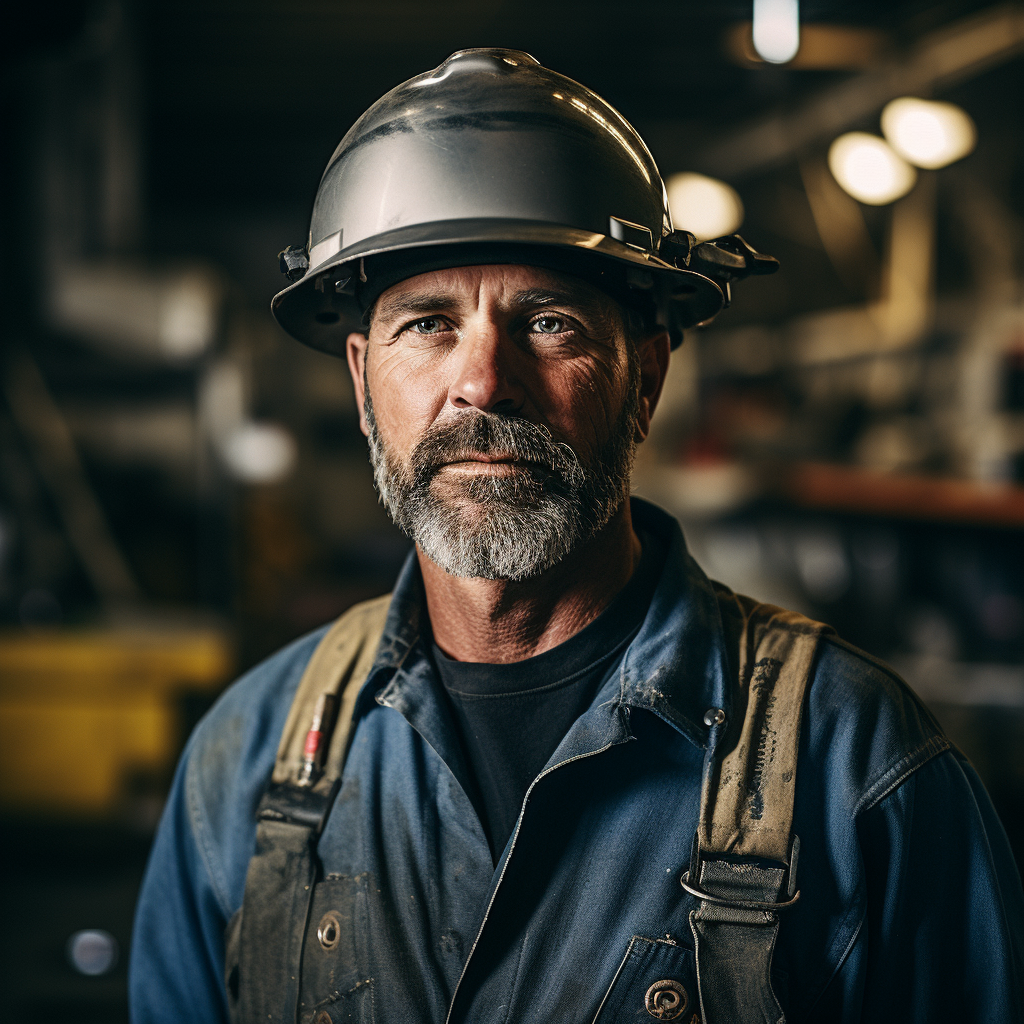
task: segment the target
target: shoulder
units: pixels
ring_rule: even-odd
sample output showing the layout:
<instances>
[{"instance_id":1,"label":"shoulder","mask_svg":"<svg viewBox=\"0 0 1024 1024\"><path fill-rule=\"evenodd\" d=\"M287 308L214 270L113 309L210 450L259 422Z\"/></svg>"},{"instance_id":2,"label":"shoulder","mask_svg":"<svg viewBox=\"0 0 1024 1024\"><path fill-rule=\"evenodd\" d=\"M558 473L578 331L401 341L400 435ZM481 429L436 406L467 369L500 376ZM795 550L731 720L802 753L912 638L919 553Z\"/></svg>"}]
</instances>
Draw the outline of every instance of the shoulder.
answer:
<instances>
[{"instance_id":1,"label":"shoulder","mask_svg":"<svg viewBox=\"0 0 1024 1024\"><path fill-rule=\"evenodd\" d=\"M223 912L230 913L241 903L245 869L255 845L255 809L274 766L278 745L288 712L304 670L328 627L324 626L290 644L245 674L225 691L195 729L183 756L183 790L189 826Z\"/></svg>"},{"instance_id":2,"label":"shoulder","mask_svg":"<svg viewBox=\"0 0 1024 1024\"><path fill-rule=\"evenodd\" d=\"M758 621L770 623L774 629L799 633L820 632L806 695L800 732L800 777L814 776L813 788L820 791L830 806L843 808L852 818L875 805L927 762L952 748L935 718L901 677L887 664L838 637L832 630L801 615L736 594L721 584L712 582L721 620L727 653L736 649L742 632Z\"/></svg>"},{"instance_id":3,"label":"shoulder","mask_svg":"<svg viewBox=\"0 0 1024 1024\"><path fill-rule=\"evenodd\" d=\"M1022 893L1006 836L978 777L910 687L890 667L835 636L822 637L804 712L793 826L800 839L800 885L809 899L792 912L797 939L780 939L790 980L803 978L804 1004L814 1019L847 1019L849 1006L859 1006L865 1020L913 1018L957 977L975 1003L963 1009L971 1020L1002 1020L1008 993L1019 987ZM906 972L908 957L916 963L915 971Z\"/></svg>"},{"instance_id":4,"label":"shoulder","mask_svg":"<svg viewBox=\"0 0 1024 1024\"><path fill-rule=\"evenodd\" d=\"M852 817L864 812L894 790L922 765L952 748L936 719L902 678L888 665L832 634L821 639L805 712L804 740L811 763L828 772L841 789Z\"/></svg>"}]
</instances>

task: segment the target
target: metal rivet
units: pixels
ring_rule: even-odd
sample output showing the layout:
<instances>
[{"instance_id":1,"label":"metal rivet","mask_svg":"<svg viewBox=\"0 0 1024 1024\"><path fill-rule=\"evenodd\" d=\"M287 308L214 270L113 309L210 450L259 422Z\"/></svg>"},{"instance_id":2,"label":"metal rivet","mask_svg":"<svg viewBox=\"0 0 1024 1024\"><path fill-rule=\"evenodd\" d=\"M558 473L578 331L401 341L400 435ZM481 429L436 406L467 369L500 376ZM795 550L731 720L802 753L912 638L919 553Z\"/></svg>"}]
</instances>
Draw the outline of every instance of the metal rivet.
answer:
<instances>
[{"instance_id":1,"label":"metal rivet","mask_svg":"<svg viewBox=\"0 0 1024 1024\"><path fill-rule=\"evenodd\" d=\"M646 993L645 1000L645 1008L650 1016L660 1020L674 1020L682 1016L686 1011L689 1002L688 993L681 983L673 979L662 979L650 986Z\"/></svg>"},{"instance_id":2,"label":"metal rivet","mask_svg":"<svg viewBox=\"0 0 1024 1024\"><path fill-rule=\"evenodd\" d=\"M338 913L332 910L324 914L319 923L317 931L317 939L324 950L331 950L336 946L340 938L341 925Z\"/></svg>"},{"instance_id":3,"label":"metal rivet","mask_svg":"<svg viewBox=\"0 0 1024 1024\"><path fill-rule=\"evenodd\" d=\"M725 712L719 708L709 708L704 715L704 724L709 727L716 725L720 725L725 722L726 717Z\"/></svg>"}]
</instances>

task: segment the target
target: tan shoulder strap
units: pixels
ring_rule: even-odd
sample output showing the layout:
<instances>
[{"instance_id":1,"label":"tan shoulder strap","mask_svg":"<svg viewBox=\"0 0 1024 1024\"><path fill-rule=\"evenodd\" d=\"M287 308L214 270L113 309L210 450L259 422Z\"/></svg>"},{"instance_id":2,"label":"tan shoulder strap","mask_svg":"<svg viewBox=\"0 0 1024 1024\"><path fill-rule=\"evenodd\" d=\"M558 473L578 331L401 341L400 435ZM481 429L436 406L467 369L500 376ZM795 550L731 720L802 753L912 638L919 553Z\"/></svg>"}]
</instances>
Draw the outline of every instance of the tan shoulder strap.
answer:
<instances>
[{"instance_id":1,"label":"tan shoulder strap","mask_svg":"<svg viewBox=\"0 0 1024 1024\"><path fill-rule=\"evenodd\" d=\"M818 640L831 628L791 612L716 588L729 652L735 654L731 721L714 715L703 783L698 829L689 871L683 876L683 887L701 900L688 917L694 939L701 1016L705 1024L785 1024L785 1016L771 985L771 963L779 926L779 912L799 899L796 883L798 839L792 833L798 748L804 698L811 679Z\"/></svg>"},{"instance_id":2,"label":"tan shoulder strap","mask_svg":"<svg viewBox=\"0 0 1024 1024\"><path fill-rule=\"evenodd\" d=\"M705 777L702 799L699 840L704 851L715 853L759 857L784 863L788 861L802 711L819 637L834 630L802 615L722 590L718 596L730 649L738 652L732 713L714 770Z\"/></svg>"},{"instance_id":3,"label":"tan shoulder strap","mask_svg":"<svg viewBox=\"0 0 1024 1024\"><path fill-rule=\"evenodd\" d=\"M332 781L340 776L348 745L351 720L356 698L372 667L383 631L391 598L390 594L353 606L333 624L317 646L300 680L280 741L272 777L274 782L296 784L303 768L305 744L321 695L329 694L338 699L336 722L323 765L321 777Z\"/></svg>"},{"instance_id":4,"label":"tan shoulder strap","mask_svg":"<svg viewBox=\"0 0 1024 1024\"><path fill-rule=\"evenodd\" d=\"M256 848L248 867L242 907L229 922L225 932L225 978L231 1022L285 1022L297 1020L301 956L319 865L315 846L334 802L350 738L355 700L374 663L390 603L390 595L351 608L332 625L315 650L300 681L283 732L271 781L256 811ZM317 772L304 775L308 740L317 739ZM326 702L338 708L330 717L322 711ZM336 722L332 735L328 716ZM328 745L325 758L320 741Z\"/></svg>"}]
</instances>

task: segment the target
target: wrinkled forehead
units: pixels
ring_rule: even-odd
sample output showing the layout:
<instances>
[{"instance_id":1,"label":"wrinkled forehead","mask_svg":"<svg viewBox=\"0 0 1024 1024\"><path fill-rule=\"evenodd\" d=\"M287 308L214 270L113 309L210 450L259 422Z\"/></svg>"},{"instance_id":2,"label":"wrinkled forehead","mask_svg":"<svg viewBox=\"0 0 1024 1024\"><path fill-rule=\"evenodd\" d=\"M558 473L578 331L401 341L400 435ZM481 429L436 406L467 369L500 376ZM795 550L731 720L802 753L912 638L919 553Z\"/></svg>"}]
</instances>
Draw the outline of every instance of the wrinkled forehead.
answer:
<instances>
[{"instance_id":1,"label":"wrinkled forehead","mask_svg":"<svg viewBox=\"0 0 1024 1024\"><path fill-rule=\"evenodd\" d=\"M391 285L381 293L370 312L370 322L384 323L413 309L417 311L436 305L438 310L455 308L467 313L483 309L492 309L508 312L524 307L551 305L574 307L590 316L622 322L621 308L615 299L588 281L574 275L544 267L519 264L489 264L445 268L417 274Z\"/></svg>"}]
</instances>

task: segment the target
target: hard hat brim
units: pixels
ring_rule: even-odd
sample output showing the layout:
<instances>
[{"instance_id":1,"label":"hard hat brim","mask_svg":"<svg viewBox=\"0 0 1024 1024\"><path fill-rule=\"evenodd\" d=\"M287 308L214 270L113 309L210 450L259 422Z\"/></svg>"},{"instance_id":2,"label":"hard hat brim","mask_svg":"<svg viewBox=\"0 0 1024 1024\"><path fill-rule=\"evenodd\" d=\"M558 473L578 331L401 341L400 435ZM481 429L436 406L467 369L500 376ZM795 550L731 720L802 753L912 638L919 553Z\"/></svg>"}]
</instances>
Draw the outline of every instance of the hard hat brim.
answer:
<instances>
[{"instance_id":1,"label":"hard hat brim","mask_svg":"<svg viewBox=\"0 0 1024 1024\"><path fill-rule=\"evenodd\" d=\"M615 295L623 286L653 289L659 306L667 304L674 345L682 338L679 329L696 325L711 319L725 306L726 298L720 285L705 275L674 266L637 247L608 236L570 226L511 219L458 219L405 227L362 240L344 249L339 238L314 246L313 257L324 256L302 278L276 294L271 303L273 315L289 335L318 350L343 356L348 333L367 330L362 317L371 297L381 293L373 287L374 273L383 271L387 286L421 273L448 267L493 264L535 265L584 277Z\"/></svg>"}]
</instances>

